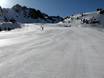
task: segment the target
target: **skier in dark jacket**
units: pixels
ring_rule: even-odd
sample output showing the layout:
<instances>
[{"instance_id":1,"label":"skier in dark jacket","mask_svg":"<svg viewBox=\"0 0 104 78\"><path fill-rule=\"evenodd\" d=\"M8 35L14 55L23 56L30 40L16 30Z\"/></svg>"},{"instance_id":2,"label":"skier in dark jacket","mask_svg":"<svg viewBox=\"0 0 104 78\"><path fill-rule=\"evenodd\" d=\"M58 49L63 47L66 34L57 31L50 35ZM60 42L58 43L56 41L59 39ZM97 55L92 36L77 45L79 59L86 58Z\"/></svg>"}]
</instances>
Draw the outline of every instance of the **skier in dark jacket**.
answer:
<instances>
[{"instance_id":1,"label":"skier in dark jacket","mask_svg":"<svg viewBox=\"0 0 104 78\"><path fill-rule=\"evenodd\" d=\"M44 30L43 24L42 26L41 24L41 29Z\"/></svg>"}]
</instances>

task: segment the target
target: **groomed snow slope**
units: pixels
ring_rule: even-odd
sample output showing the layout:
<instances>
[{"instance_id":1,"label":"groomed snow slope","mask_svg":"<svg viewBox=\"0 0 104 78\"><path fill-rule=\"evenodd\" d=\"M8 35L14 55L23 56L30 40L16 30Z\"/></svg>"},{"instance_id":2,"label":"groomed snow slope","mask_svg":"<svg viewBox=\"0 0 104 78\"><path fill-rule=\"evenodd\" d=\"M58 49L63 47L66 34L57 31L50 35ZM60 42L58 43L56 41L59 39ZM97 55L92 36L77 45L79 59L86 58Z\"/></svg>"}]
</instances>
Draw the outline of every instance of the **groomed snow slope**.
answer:
<instances>
[{"instance_id":1,"label":"groomed snow slope","mask_svg":"<svg viewBox=\"0 0 104 78\"><path fill-rule=\"evenodd\" d=\"M63 27L54 27L48 26L50 27L45 27L45 30L43 31L42 32L41 28L32 24L30 24L28 28L28 26L21 29L14 30L9 32L0 32L0 78L104 78L104 34L103 29L90 28L74 27L65 28Z\"/></svg>"}]
</instances>

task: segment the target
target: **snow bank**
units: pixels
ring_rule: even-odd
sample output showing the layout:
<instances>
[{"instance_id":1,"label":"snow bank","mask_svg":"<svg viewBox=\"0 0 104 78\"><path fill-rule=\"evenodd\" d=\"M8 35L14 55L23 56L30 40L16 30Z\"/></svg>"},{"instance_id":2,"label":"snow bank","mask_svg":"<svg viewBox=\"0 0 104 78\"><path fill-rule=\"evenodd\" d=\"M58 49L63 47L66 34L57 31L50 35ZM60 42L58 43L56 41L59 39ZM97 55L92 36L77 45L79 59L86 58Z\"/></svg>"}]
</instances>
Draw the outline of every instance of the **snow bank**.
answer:
<instances>
[{"instance_id":1,"label":"snow bank","mask_svg":"<svg viewBox=\"0 0 104 78\"><path fill-rule=\"evenodd\" d=\"M4 23L0 23L0 31L9 31L13 29L20 28L22 27L18 24L16 23L6 22L2 22Z\"/></svg>"}]
</instances>

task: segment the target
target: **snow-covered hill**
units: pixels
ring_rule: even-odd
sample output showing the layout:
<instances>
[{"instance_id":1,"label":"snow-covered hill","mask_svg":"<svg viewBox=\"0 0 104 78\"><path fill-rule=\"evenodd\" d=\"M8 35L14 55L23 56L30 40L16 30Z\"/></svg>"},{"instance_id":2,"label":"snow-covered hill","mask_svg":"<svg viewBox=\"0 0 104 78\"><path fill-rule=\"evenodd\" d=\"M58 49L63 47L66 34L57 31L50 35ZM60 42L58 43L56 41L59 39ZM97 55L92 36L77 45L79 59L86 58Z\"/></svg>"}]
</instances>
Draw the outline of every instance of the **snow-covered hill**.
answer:
<instances>
[{"instance_id":1,"label":"snow-covered hill","mask_svg":"<svg viewBox=\"0 0 104 78\"><path fill-rule=\"evenodd\" d=\"M104 12L101 14L100 15L100 11L94 11L96 12L91 12L78 14L71 16L70 16L66 18L64 18L66 19L62 22L59 23L64 23L65 25L65 23L69 24L73 26L93 26L104 27ZM104 11L104 10L101 10L103 11Z\"/></svg>"}]
</instances>

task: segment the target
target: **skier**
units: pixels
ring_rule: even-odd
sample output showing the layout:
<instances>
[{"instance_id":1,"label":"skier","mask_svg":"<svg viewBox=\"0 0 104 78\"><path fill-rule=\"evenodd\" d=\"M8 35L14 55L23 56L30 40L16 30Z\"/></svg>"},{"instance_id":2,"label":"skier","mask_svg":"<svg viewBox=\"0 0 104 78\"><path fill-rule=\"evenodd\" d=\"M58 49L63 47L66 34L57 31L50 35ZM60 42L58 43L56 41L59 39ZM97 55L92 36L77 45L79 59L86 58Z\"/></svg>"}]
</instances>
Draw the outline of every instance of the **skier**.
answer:
<instances>
[{"instance_id":1,"label":"skier","mask_svg":"<svg viewBox=\"0 0 104 78\"><path fill-rule=\"evenodd\" d=\"M43 24L42 26L41 24L41 29L44 30Z\"/></svg>"}]
</instances>

